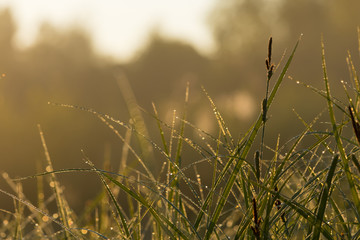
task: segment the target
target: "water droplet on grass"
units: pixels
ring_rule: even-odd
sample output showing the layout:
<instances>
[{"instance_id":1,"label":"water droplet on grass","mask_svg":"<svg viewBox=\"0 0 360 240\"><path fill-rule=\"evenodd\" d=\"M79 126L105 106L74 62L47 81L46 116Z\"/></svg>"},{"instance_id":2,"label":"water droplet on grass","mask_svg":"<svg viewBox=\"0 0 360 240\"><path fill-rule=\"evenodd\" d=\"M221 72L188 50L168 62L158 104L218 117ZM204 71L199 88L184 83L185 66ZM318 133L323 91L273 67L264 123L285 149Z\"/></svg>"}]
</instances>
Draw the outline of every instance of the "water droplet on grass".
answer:
<instances>
[{"instance_id":1,"label":"water droplet on grass","mask_svg":"<svg viewBox=\"0 0 360 240\"><path fill-rule=\"evenodd\" d=\"M50 165L45 168L46 172L51 172L52 171L52 167Z\"/></svg>"}]
</instances>

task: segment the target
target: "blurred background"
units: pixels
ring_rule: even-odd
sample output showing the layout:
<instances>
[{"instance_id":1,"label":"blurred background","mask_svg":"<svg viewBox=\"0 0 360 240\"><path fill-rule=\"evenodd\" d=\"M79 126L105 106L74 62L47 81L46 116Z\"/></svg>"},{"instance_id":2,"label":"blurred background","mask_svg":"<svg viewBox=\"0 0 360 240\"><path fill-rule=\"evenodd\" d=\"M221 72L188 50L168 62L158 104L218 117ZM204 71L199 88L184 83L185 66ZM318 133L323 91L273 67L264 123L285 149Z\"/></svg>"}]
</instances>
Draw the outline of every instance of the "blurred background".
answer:
<instances>
[{"instance_id":1,"label":"blurred background","mask_svg":"<svg viewBox=\"0 0 360 240\"><path fill-rule=\"evenodd\" d=\"M282 144L305 129L292 110L296 110L308 123L326 107L325 101L315 93L295 82L300 81L323 89L320 40L324 36L329 76L334 94L340 98L344 95L340 80L350 81L346 58L350 50L355 66L359 67L359 51L357 29L360 24L360 0L248 0L148 1L51 1L0 0L0 161L1 171L6 172L12 177L27 176L44 171L45 161L37 124L41 124L55 169L86 167L81 150L100 168L108 160L110 169L116 171L119 167L123 144L109 128L93 115L85 111L51 105L47 102L69 104L93 109L128 123L134 102L152 114L152 101L156 105L161 119L170 124L174 108L180 117L183 110L186 85L190 86L188 110L188 120L196 126L215 135L219 132L211 107L200 86L204 86L222 114L234 137L238 138L247 130L261 110L261 102L265 94L267 45L269 37L273 36L273 61L277 64L287 48L287 57L301 33L303 37L288 74L293 80L286 78L270 111L265 143L273 148L280 133ZM85 200L95 196L100 188L100 181L94 176L79 173L59 175L71 206L80 210ZM155 121L147 114L143 113L147 126L143 131L156 141L160 137ZM159 160L145 155L144 159L154 172L159 171ZM25 194L32 195L35 189L34 180L24 181ZM13 202L1 195L0 209ZM196 139L198 134L188 131L188 136ZM0 187L7 190L6 184L1 180ZM119 82L116 77L120 72L123 76ZM125 134L125 129L119 128L121 134ZM189 157L188 162L197 160Z\"/></svg>"}]
</instances>

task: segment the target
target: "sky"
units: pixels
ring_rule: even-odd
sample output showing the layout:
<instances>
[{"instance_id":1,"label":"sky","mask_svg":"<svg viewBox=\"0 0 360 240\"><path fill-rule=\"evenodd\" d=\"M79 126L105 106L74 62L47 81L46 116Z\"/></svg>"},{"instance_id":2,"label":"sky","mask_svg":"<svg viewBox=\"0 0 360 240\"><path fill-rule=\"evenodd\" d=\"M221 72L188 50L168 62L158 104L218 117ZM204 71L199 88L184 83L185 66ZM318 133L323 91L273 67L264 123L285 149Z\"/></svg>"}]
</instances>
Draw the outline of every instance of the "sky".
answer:
<instances>
[{"instance_id":1,"label":"sky","mask_svg":"<svg viewBox=\"0 0 360 240\"><path fill-rule=\"evenodd\" d=\"M65 29L72 25L80 26L86 30L92 38L96 50L100 52L120 60L127 60L131 58L135 52L145 44L148 38L149 33L157 29L162 34L168 37L183 40L192 44L201 52L205 54L210 53L214 46L210 30L207 22L208 14L213 8L216 0L139 0L64 0L60 1L50 0L0 0L0 8L9 7L12 11L18 30L16 37L16 44L21 48L27 47L35 41L39 28L43 22L48 22L57 27Z\"/></svg>"}]
</instances>

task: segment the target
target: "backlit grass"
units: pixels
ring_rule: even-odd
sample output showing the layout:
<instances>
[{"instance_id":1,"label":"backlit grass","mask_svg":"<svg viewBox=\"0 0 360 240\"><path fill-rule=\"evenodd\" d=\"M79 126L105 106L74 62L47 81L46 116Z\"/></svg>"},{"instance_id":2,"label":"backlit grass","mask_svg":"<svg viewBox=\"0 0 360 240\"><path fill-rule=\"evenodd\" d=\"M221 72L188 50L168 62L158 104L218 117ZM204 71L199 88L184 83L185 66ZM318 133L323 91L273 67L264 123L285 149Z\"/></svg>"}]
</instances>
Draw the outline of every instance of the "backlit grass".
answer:
<instances>
[{"instance_id":1,"label":"backlit grass","mask_svg":"<svg viewBox=\"0 0 360 240\"><path fill-rule=\"evenodd\" d=\"M189 85L185 94L183 114L178 115L175 111L170 125L162 120L154 103L152 112L146 112L154 121L161 140L156 141L143 130L145 124L139 110L134 111L135 118L126 123L91 109L62 104L53 105L86 112L95 116L113 131L123 144L123 156L118 171L110 171L95 165L87 154L83 151L83 160L87 167L80 169L53 169L51 158L40 125L39 132L45 155L45 168L39 174L19 179L11 179L6 173L2 175L14 192L0 190L3 196L13 198L14 210L1 210L0 238L15 239L356 239L360 237L359 162L360 120L358 116L360 87L355 67L349 54L347 61L351 75L350 84L342 82L348 101L342 102L333 97L328 78L325 55L325 47L322 40L321 55L324 83L324 90L304 85L321 96L327 104L328 121L331 127L329 131L317 131L316 126L321 114L308 123L298 116L304 127L298 134L281 146L279 137L273 135L273 144L265 143L265 138L268 114L297 50L300 38L290 53L277 67L272 62L272 39L270 38L266 63L266 75L264 79L266 90L258 118L240 139L234 138L215 103L203 87L204 96L208 99L217 122L218 132L216 136L205 132L187 120L187 108L189 96ZM102 182L103 190L86 207L81 215L74 214L65 197L64 189L56 176L64 174L93 174L94 180ZM38 199L37 203L31 203L23 192L21 182L36 178ZM147 159L154 155L161 166L160 172L153 173ZM198 139L188 137L186 129L202 136ZM349 137L343 131L345 127L353 129L354 134ZM52 188L52 194L46 194L44 182ZM271 150L271 156L265 159L264 149ZM130 155L138 164L129 163ZM133 136L139 143L134 145ZM50 208L55 202L56 210ZM304 142L304 138L313 140Z\"/></svg>"}]
</instances>

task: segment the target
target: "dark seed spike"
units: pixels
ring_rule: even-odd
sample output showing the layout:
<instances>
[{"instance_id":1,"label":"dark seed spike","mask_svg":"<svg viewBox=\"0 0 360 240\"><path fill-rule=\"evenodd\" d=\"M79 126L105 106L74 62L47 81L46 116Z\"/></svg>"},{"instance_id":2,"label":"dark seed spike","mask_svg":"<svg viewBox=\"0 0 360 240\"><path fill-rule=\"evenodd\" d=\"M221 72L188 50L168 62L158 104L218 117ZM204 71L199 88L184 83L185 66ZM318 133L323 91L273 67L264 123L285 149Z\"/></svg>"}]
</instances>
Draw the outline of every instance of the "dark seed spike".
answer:
<instances>
[{"instance_id":1,"label":"dark seed spike","mask_svg":"<svg viewBox=\"0 0 360 240\"><path fill-rule=\"evenodd\" d=\"M348 108L350 115L353 127L355 134L356 137L359 143L360 143L360 124L355 120L353 108L350 106L348 106Z\"/></svg>"},{"instance_id":2,"label":"dark seed spike","mask_svg":"<svg viewBox=\"0 0 360 240\"><path fill-rule=\"evenodd\" d=\"M359 172L360 172L360 164L355 155L353 154L352 153L351 158Z\"/></svg>"},{"instance_id":3,"label":"dark seed spike","mask_svg":"<svg viewBox=\"0 0 360 240\"><path fill-rule=\"evenodd\" d=\"M260 231L259 227L261 219L262 218L258 218L258 214L257 210L256 201L254 197L252 200L253 207L253 211L254 221L255 226L250 226L254 234L256 239L260 239Z\"/></svg>"},{"instance_id":4,"label":"dark seed spike","mask_svg":"<svg viewBox=\"0 0 360 240\"><path fill-rule=\"evenodd\" d=\"M262 118L263 122L266 122L267 115L266 117L267 111L267 100L265 97L262 103L262 109L263 113Z\"/></svg>"},{"instance_id":5,"label":"dark seed spike","mask_svg":"<svg viewBox=\"0 0 360 240\"><path fill-rule=\"evenodd\" d=\"M260 169L260 152L258 151L256 151L255 156L255 164L256 176L258 183L260 180L260 174L261 176Z\"/></svg>"},{"instance_id":6,"label":"dark seed spike","mask_svg":"<svg viewBox=\"0 0 360 240\"><path fill-rule=\"evenodd\" d=\"M256 201L253 197L252 201L253 205L253 211L254 221L256 225L258 222L258 217L257 210Z\"/></svg>"},{"instance_id":7,"label":"dark seed spike","mask_svg":"<svg viewBox=\"0 0 360 240\"><path fill-rule=\"evenodd\" d=\"M281 209L282 202L278 199L276 199L274 204L279 212L280 208ZM285 224L286 220L285 217L285 213L282 213L281 215L281 219ZM277 192L278 192L278 190L277 186L275 186L274 191Z\"/></svg>"},{"instance_id":8,"label":"dark seed spike","mask_svg":"<svg viewBox=\"0 0 360 240\"><path fill-rule=\"evenodd\" d=\"M271 36L269 40L268 51L268 56L269 66L271 63L272 49L272 38Z\"/></svg>"}]
</instances>

